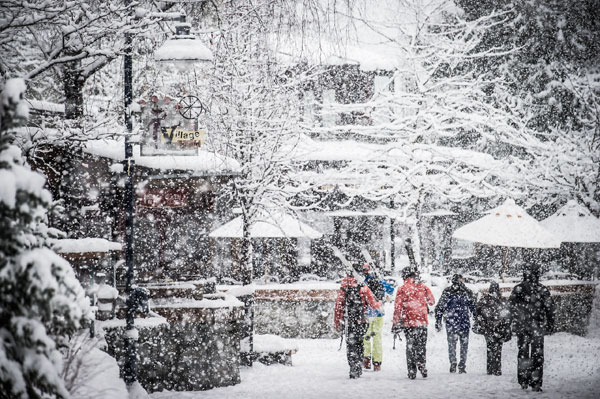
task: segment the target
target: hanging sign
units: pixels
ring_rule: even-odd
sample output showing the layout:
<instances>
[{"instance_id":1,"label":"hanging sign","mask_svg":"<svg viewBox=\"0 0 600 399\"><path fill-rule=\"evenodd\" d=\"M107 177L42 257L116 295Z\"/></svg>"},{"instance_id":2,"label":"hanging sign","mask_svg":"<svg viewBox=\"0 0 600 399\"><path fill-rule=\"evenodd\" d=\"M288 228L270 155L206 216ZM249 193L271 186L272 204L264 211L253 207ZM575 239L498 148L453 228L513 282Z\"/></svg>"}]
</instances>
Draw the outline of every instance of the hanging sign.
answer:
<instances>
[{"instance_id":1,"label":"hanging sign","mask_svg":"<svg viewBox=\"0 0 600 399\"><path fill-rule=\"evenodd\" d=\"M189 130L178 127L169 127L171 128L162 127L161 130L160 142L164 145L175 144L183 144L187 147L199 147L205 143L206 135L205 130Z\"/></svg>"},{"instance_id":2,"label":"hanging sign","mask_svg":"<svg viewBox=\"0 0 600 399\"><path fill-rule=\"evenodd\" d=\"M148 98L139 101L141 115L140 116L144 133L141 140L141 155L145 156L162 155L198 155L197 149L206 143L207 132L201 120L201 115L208 113L208 108L195 96L185 96L178 101L164 95L154 95Z\"/></svg>"}]
</instances>

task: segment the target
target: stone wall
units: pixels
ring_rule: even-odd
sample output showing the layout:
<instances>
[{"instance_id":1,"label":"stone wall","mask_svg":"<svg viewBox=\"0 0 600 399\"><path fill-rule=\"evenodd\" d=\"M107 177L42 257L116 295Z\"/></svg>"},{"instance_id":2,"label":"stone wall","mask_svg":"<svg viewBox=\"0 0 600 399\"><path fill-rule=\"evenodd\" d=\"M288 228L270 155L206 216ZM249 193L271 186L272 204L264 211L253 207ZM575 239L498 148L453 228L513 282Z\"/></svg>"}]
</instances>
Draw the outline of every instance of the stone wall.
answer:
<instances>
[{"instance_id":1,"label":"stone wall","mask_svg":"<svg viewBox=\"0 0 600 399\"><path fill-rule=\"evenodd\" d=\"M148 392L167 390L184 391L194 391L232 385L240 383L239 364L240 341L239 324L243 315L243 308L239 306L217 307L204 307L197 301L173 306L153 307L153 311L161 315L164 322L152 325L136 324L139 335L137 350L138 364L138 380ZM124 325L113 327L104 327L109 352L121 365L123 358L123 338Z\"/></svg>"},{"instance_id":2,"label":"stone wall","mask_svg":"<svg viewBox=\"0 0 600 399\"><path fill-rule=\"evenodd\" d=\"M287 338L336 338L340 335L334 331L333 324L335 300L337 293L337 289L306 289L286 290L278 289L274 290L266 289L261 289L255 291L255 305L254 312L255 334L272 334Z\"/></svg>"},{"instance_id":3,"label":"stone wall","mask_svg":"<svg viewBox=\"0 0 600 399\"><path fill-rule=\"evenodd\" d=\"M336 338L340 335L333 329L334 308L337 289L321 289L317 290L295 289L272 289L262 288L255 291L255 333L260 334L272 334L287 338ZM563 331L579 335L586 335L595 292L595 284L589 283L559 285L555 284L547 284L556 305L556 331ZM505 296L511 295L512 287L502 287Z\"/></svg>"}]
</instances>

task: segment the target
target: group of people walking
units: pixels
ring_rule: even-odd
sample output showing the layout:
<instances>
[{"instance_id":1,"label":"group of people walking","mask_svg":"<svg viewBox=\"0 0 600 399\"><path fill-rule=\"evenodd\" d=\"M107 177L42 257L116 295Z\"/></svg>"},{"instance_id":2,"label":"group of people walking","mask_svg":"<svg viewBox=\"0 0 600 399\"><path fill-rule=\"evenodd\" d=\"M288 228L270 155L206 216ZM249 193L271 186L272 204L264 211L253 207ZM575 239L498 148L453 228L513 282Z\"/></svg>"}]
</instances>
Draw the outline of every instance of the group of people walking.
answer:
<instances>
[{"instance_id":1,"label":"group of people walking","mask_svg":"<svg viewBox=\"0 0 600 399\"><path fill-rule=\"evenodd\" d=\"M392 331L395 340L402 332L406 340L406 354L408 379L415 379L418 371L423 378L427 378L426 353L428 317L434 304L435 328L439 333L445 327L448 345L449 369L450 373L466 373L470 331L485 336L487 353L487 375L501 375L501 357L503 344L511 339L513 333L517 336L518 354L518 381L523 390L531 387L533 391L541 391L544 359L544 336L554 331L554 305L548 289L539 283L539 270L534 264L527 264L523 276L523 281L514 288L508 301L502 297L498 283L491 282L488 291L477 301L476 295L465 285L463 277L459 274L452 276L451 285L444 289L437 303L429 287L420 281L417 270L409 267L402 271L403 283L396 291ZM367 263L360 268L355 266L343 280L336 301L334 322L336 329L345 335L347 346L347 357L350 368L350 378L359 378L363 369L381 370L382 358L383 301L385 296L393 294L394 289L389 283L372 273ZM459 345L459 358L456 350Z\"/></svg>"}]
</instances>

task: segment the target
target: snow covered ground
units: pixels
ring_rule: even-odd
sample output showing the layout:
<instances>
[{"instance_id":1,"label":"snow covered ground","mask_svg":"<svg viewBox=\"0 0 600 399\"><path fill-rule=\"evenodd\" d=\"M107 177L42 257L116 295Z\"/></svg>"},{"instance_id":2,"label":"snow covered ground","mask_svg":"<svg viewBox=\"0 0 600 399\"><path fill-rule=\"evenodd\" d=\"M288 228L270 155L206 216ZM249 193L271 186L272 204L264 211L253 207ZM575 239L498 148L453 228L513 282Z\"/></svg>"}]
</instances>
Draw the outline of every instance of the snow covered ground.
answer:
<instances>
[{"instance_id":1,"label":"snow covered ground","mask_svg":"<svg viewBox=\"0 0 600 399\"><path fill-rule=\"evenodd\" d=\"M384 329L384 358L381 372L376 373L366 370L361 378L356 380L349 380L344 347L338 352L339 340L322 339L318 340L301 339L289 341L298 347L298 352L293 357L293 366L255 364L253 368L243 368L241 372L242 381L239 385L200 392L158 392L151 395L151 399L234 398L304 398L397 398L401 397L422 398L528 398L600 398L600 331L596 330L600 325L596 319L599 305L597 299L595 313L589 327L594 328L586 338L564 333L558 333L546 338L543 392L539 393L521 390L516 379L516 337L504 345L503 353L502 376L488 376L485 372L485 342L482 336L471 334L466 374L449 374L445 331L438 333L430 326L427 349L429 375L427 379L418 378L414 380L407 379L404 341L396 343L396 350L392 350L391 320L392 304L386 302L386 317Z\"/></svg>"}]
</instances>

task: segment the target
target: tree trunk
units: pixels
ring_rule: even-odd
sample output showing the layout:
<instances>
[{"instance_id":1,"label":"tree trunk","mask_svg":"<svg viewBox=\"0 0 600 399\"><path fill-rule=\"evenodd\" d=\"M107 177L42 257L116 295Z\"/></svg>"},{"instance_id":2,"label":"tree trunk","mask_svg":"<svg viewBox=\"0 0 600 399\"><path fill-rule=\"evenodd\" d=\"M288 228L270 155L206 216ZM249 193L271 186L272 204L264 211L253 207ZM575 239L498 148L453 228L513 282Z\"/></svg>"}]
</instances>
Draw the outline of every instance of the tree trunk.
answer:
<instances>
[{"instance_id":1,"label":"tree trunk","mask_svg":"<svg viewBox=\"0 0 600 399\"><path fill-rule=\"evenodd\" d=\"M63 78L65 101L65 118L68 120L77 120L83 118L83 89L85 81L79 69L79 61L74 61L64 65L63 70Z\"/></svg>"},{"instance_id":2,"label":"tree trunk","mask_svg":"<svg viewBox=\"0 0 600 399\"><path fill-rule=\"evenodd\" d=\"M253 310L254 296L253 292L238 298L244 303L245 309L244 319L242 323L240 331L241 339L245 344L240 353L240 361L243 366L252 366L253 358L253 318L254 314ZM252 274L253 270L252 263L252 252L249 220L246 209L242 214L242 230L241 257L240 261L242 268L242 285L252 285Z\"/></svg>"}]
</instances>

